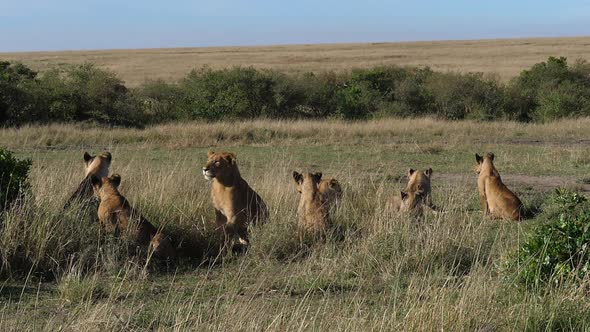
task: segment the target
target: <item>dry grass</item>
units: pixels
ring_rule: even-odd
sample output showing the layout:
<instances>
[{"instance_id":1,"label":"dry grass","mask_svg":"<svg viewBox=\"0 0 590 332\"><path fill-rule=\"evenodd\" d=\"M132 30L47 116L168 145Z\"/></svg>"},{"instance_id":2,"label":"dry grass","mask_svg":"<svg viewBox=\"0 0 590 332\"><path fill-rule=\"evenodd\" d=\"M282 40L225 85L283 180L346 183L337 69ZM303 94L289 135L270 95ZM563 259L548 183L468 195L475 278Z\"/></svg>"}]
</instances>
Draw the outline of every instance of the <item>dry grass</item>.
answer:
<instances>
[{"instance_id":1,"label":"dry grass","mask_svg":"<svg viewBox=\"0 0 590 332\"><path fill-rule=\"evenodd\" d=\"M265 121L155 126L144 130L89 128L57 125L0 130L0 144L33 158L32 181L34 200L23 210L12 213L3 226L0 242L3 253L21 249L40 263L56 268L56 280L46 282L26 273L15 280L5 280L0 287L0 331L21 330L185 330L244 331L362 330L472 331L590 329L590 308L583 288L563 288L540 293L515 289L503 266L535 219L520 224L483 219L478 208L473 151L494 150L503 180L516 173L529 174L540 172L585 176L590 169L589 160L580 157L588 143L567 143L586 139L590 119L566 120L550 124L441 122L430 119L404 120L393 119L368 122L308 121ZM132 261L117 261L111 253L113 244L102 239L96 225L76 215L62 216L59 209L82 175L82 154L84 149L97 150L107 147L113 152L112 171L122 174L121 192L152 222L173 234L207 234L207 228L213 220L207 183L199 173L209 147L237 151L241 173L269 204L271 217L269 223L252 229L252 248L245 256L227 257L221 265L200 267L183 262L167 271L154 271ZM290 174L293 169L313 169L338 178L346 191L341 204L334 213L335 234L322 242L302 243L294 235L298 197ZM433 166L433 201L448 212L416 221L383 210L388 197L402 187L400 175L409 167L420 168ZM536 204L546 195L534 188L514 185L514 189L528 206ZM82 269L79 256L90 248L101 252L90 271ZM79 260L61 261L65 247L77 249ZM443 170L456 172L461 178L443 177Z\"/></svg>"},{"instance_id":2,"label":"dry grass","mask_svg":"<svg viewBox=\"0 0 590 332\"><path fill-rule=\"evenodd\" d=\"M470 144L475 145L499 143L536 146L548 144L570 146L590 143L586 130L590 125L590 118L572 119L564 119L545 124L535 123L505 122L448 121L425 118L412 119L408 118L390 118L378 120L354 122L322 120L260 120L206 123L202 122L182 123L155 126L144 129L129 129L96 127L72 124L64 125L25 126L18 128L8 128L0 130L0 143L6 147L20 149L66 149L78 146L89 148L106 148L114 146L133 146L137 148L183 148L250 145L263 146L272 146L346 144L376 144L431 143L418 152L438 151L447 149L458 144Z\"/></svg>"},{"instance_id":3,"label":"dry grass","mask_svg":"<svg viewBox=\"0 0 590 332\"><path fill-rule=\"evenodd\" d=\"M130 86L136 86L148 79L163 79L167 81L174 81L181 78L194 68L207 65L213 68L224 68L234 66L253 66L257 68L269 68L289 72L319 71L332 70L341 71L359 67L363 68L381 65L429 66L437 70L467 72L481 72L498 75L505 80L515 76L522 70L551 56L567 56L570 60L581 59L590 60L590 37L571 37L569 38L547 38L453 41L353 44L294 45L279 46L193 48L80 51L12 53L0 53L0 59L21 61L35 69L42 70L67 64L91 62L115 72Z\"/></svg>"}]
</instances>

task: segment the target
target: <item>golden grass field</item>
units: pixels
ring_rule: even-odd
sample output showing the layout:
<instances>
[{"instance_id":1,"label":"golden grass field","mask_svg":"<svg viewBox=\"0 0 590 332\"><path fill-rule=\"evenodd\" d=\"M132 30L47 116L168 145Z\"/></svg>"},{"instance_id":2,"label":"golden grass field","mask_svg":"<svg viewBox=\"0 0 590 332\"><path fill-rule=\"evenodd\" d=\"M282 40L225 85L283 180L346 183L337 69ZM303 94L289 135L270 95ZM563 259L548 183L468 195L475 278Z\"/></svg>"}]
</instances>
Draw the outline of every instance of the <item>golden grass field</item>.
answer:
<instances>
[{"instance_id":1,"label":"golden grass field","mask_svg":"<svg viewBox=\"0 0 590 332\"><path fill-rule=\"evenodd\" d=\"M136 86L149 79L162 79L168 81L175 81L183 77L193 68L207 66L214 68L222 68L236 66L252 66L258 68L268 68L288 72L322 71L329 70L343 71L352 68L363 68L381 65L428 66L439 71L480 72L499 75L502 80L507 80L534 64L545 60L550 56L564 56L573 61L577 59L590 60L590 37L564 37L562 38L544 38L415 42L348 44L291 45L271 46L146 49L78 51L11 53L0 53L0 60L20 61L38 71L59 66L89 62L113 71L129 86Z\"/></svg>"}]
</instances>

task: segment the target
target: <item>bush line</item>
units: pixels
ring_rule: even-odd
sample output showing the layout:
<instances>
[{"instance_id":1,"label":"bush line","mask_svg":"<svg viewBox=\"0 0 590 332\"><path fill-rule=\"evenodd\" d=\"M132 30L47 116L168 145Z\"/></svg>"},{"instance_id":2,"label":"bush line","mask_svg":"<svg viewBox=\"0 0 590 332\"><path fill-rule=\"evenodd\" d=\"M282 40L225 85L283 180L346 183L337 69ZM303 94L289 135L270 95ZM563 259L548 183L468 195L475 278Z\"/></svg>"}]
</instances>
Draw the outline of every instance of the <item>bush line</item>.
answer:
<instances>
[{"instance_id":1,"label":"bush line","mask_svg":"<svg viewBox=\"0 0 590 332\"><path fill-rule=\"evenodd\" d=\"M206 67L193 70L178 82L168 83L161 80L149 81L136 88L129 88L112 72L101 69L90 63L69 66L64 69L54 68L39 74L21 63L0 62L0 126L16 126L27 124L78 122L91 122L113 126L140 127L153 124L199 120L215 121L220 120L266 118L280 119L311 118L365 119L394 116L398 117L431 116L443 119L511 120L544 122L565 117L590 116L590 64L581 60L569 66L566 58L551 57L545 62L536 64L505 84L492 77L477 73L436 72L428 68L386 66L367 69L353 69L346 73L327 72L290 75L271 70L259 70L249 67L214 70Z\"/></svg>"}]
</instances>

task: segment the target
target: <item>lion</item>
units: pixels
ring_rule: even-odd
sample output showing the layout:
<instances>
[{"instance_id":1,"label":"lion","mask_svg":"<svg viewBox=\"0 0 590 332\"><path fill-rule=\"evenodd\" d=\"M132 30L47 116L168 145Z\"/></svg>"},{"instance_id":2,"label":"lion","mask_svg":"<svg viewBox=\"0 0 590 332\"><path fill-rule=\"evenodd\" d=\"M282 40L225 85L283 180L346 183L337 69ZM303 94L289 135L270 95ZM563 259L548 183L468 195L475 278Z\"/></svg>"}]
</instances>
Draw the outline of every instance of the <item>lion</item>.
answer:
<instances>
[{"instance_id":1,"label":"lion","mask_svg":"<svg viewBox=\"0 0 590 332\"><path fill-rule=\"evenodd\" d=\"M404 213L408 213L416 215L421 215L428 211L436 214L436 211L430 207L425 203L425 196L423 191L400 191L399 193L392 196L387 203L387 209L398 212Z\"/></svg>"},{"instance_id":2,"label":"lion","mask_svg":"<svg viewBox=\"0 0 590 332\"><path fill-rule=\"evenodd\" d=\"M322 173L305 173L301 174L294 171L293 173L293 177L297 185L298 190L301 194L297 212L298 214L299 225L302 230L312 234L320 234L326 231L328 227L329 217L329 207L319 189Z\"/></svg>"},{"instance_id":3,"label":"lion","mask_svg":"<svg viewBox=\"0 0 590 332\"><path fill-rule=\"evenodd\" d=\"M341 200L343 191L341 186L339 182L334 178L324 178L326 179L321 179L318 186L318 190L324 202L330 207L334 206ZM302 192L300 183L296 181L296 190L301 194ZM301 174L294 171L293 176L296 174L301 175Z\"/></svg>"},{"instance_id":4,"label":"lion","mask_svg":"<svg viewBox=\"0 0 590 332\"><path fill-rule=\"evenodd\" d=\"M509 219L519 221L523 219L523 205L519 198L511 191L510 191L502 181L499 173L493 163L494 157L494 153L486 153L484 157L475 154L477 164L474 171L478 174L478 186L480 201L484 214L503 219Z\"/></svg>"},{"instance_id":5,"label":"lion","mask_svg":"<svg viewBox=\"0 0 590 332\"><path fill-rule=\"evenodd\" d=\"M175 258L175 251L169 239L160 232L146 219L132 207L124 196L122 196L118 189L121 181L121 175L115 174L109 177L103 177L91 176L91 182L94 190L100 201L98 209L98 216L99 222L103 229L110 233L119 234L124 234L134 240L137 245L148 248L156 256L162 258Z\"/></svg>"},{"instance_id":6,"label":"lion","mask_svg":"<svg viewBox=\"0 0 590 332\"><path fill-rule=\"evenodd\" d=\"M418 171L410 168L407 173L408 179L409 179L406 188L403 190L408 193L413 192L421 192L423 196L423 203L430 207L434 207L432 203L431 192L431 177L433 172L432 168L428 168L427 170L423 171Z\"/></svg>"},{"instance_id":7,"label":"lion","mask_svg":"<svg viewBox=\"0 0 590 332\"><path fill-rule=\"evenodd\" d=\"M84 154L85 176L74 192L66 202L63 208L66 209L73 203L77 201L83 202L88 201L93 198L93 187L91 181L91 176L95 176L99 179L108 175L110 165L112 160L112 156L110 152L105 151L95 156L90 155L87 151Z\"/></svg>"},{"instance_id":8,"label":"lion","mask_svg":"<svg viewBox=\"0 0 590 332\"><path fill-rule=\"evenodd\" d=\"M213 206L215 210L217 228L223 232L226 247L237 237L239 242L243 246L249 246L248 231L248 225L254 225L258 222L262 222L268 219L268 208L263 200L249 185L241 176L238 167L235 153L209 151L206 165L202 168L203 176L208 180L212 182L211 191L211 197Z\"/></svg>"}]
</instances>

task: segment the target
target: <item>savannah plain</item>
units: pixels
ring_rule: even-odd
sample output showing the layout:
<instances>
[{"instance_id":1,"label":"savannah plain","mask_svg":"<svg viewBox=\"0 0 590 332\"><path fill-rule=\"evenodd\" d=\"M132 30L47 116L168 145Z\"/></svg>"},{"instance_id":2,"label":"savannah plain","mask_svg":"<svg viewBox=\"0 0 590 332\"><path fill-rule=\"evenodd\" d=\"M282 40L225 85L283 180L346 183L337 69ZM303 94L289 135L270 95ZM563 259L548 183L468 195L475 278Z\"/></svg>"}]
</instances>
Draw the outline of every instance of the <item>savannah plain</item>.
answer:
<instances>
[{"instance_id":1,"label":"savannah plain","mask_svg":"<svg viewBox=\"0 0 590 332\"><path fill-rule=\"evenodd\" d=\"M504 80L508 80L534 64L545 60L550 56L564 56L571 60L582 59L590 61L590 37L505 39L491 40L435 41L388 43L295 45L240 47L223 47L79 51L11 53L0 53L0 58L9 61L19 61L36 70L43 70L66 65L92 62L100 67L114 72L130 87L137 86L149 79L162 79L169 82L177 81L186 75L191 69L206 66L216 69L237 66L251 66L261 69L274 69L284 72L295 72L344 71L353 68L367 68L383 65L416 66L429 66L436 71L481 72L497 75Z\"/></svg>"},{"instance_id":2,"label":"savannah plain","mask_svg":"<svg viewBox=\"0 0 590 332\"><path fill-rule=\"evenodd\" d=\"M0 282L0 331L196 330L297 331L369 330L418 331L590 330L590 306L586 285L532 291L517 287L506 266L538 219L535 214L521 223L484 218L479 206L474 153L495 152L495 163L505 183L519 196L528 210L536 211L555 188L562 187L590 194L590 119L567 119L546 123L448 121L424 118L360 121L266 120L158 125L141 129L106 128L83 125L50 125L0 129L0 145L33 160L30 176L33 196L23 209L8 212L0 239L3 253L24 252L31 266L30 273L16 274ZM132 86L149 79L178 80L193 67L247 65L289 71L339 70L383 64L430 66L440 70L493 72L505 79L552 55L589 59L590 37L572 38L331 45L55 52L0 54L1 59L17 59L35 68L88 61L112 70ZM175 238L184 256L168 264L157 264L126 256L120 239L104 237L90 211L61 210L62 205L83 177L83 151L95 154L105 149L114 154L110 172L122 174L121 192L147 219ZM209 185L200 172L209 150L236 152L241 174L269 205L270 221L251 229L251 247L245 255L207 256L216 245ZM324 240L310 241L297 237L297 203L299 198L291 173L295 170L320 171L339 180L345 192L342 201L332 212L332 229ZM408 168L423 169L433 167L433 201L444 212L418 219L386 210L387 199L404 188ZM52 270L51 276L38 276L36 269ZM77 253L68 261L67 252Z\"/></svg>"}]
</instances>

